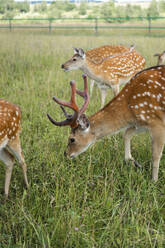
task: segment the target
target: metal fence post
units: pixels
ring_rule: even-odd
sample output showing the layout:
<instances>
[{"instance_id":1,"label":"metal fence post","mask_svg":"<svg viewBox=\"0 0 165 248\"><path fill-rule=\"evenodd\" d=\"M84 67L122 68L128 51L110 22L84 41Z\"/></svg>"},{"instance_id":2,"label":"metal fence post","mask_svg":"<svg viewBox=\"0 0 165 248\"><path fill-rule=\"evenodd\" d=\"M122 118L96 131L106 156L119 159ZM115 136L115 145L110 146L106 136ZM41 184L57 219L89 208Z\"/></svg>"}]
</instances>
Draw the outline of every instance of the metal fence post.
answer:
<instances>
[{"instance_id":1,"label":"metal fence post","mask_svg":"<svg viewBox=\"0 0 165 248\"><path fill-rule=\"evenodd\" d=\"M95 32L97 35L98 31L98 20L99 19L95 18Z\"/></svg>"},{"instance_id":2,"label":"metal fence post","mask_svg":"<svg viewBox=\"0 0 165 248\"><path fill-rule=\"evenodd\" d=\"M11 32L12 28L12 23L10 18L9 20L9 29Z\"/></svg>"},{"instance_id":3,"label":"metal fence post","mask_svg":"<svg viewBox=\"0 0 165 248\"><path fill-rule=\"evenodd\" d=\"M146 15L148 16L148 31L150 35L151 32L151 19L150 14Z\"/></svg>"},{"instance_id":4,"label":"metal fence post","mask_svg":"<svg viewBox=\"0 0 165 248\"><path fill-rule=\"evenodd\" d=\"M52 20L53 19L49 18L49 33L51 33L52 29Z\"/></svg>"}]
</instances>

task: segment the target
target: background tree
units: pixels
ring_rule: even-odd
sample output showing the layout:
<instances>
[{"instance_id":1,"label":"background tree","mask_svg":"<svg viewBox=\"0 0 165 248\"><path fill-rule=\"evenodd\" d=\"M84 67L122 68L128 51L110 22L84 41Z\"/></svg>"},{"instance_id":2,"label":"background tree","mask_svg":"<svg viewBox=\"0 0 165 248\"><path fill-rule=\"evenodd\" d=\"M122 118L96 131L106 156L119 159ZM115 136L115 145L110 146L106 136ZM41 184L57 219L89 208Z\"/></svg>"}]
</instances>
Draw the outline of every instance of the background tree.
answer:
<instances>
[{"instance_id":1,"label":"background tree","mask_svg":"<svg viewBox=\"0 0 165 248\"><path fill-rule=\"evenodd\" d=\"M6 9L6 0L0 0L0 14L4 14Z\"/></svg>"},{"instance_id":2,"label":"background tree","mask_svg":"<svg viewBox=\"0 0 165 248\"><path fill-rule=\"evenodd\" d=\"M159 16L159 11L158 4L156 0L152 0L152 2L150 4L149 8L147 10L147 14L151 16Z\"/></svg>"},{"instance_id":3,"label":"background tree","mask_svg":"<svg viewBox=\"0 0 165 248\"><path fill-rule=\"evenodd\" d=\"M110 0L109 2L102 5L101 12L101 17L106 18L106 19L114 16L115 12L115 5L113 0Z\"/></svg>"},{"instance_id":4,"label":"background tree","mask_svg":"<svg viewBox=\"0 0 165 248\"><path fill-rule=\"evenodd\" d=\"M23 1L25 2L21 2L17 3L17 8L19 12L22 12L26 13L30 11L30 5L28 1Z\"/></svg>"},{"instance_id":5,"label":"background tree","mask_svg":"<svg viewBox=\"0 0 165 248\"><path fill-rule=\"evenodd\" d=\"M87 4L85 2L81 2L80 5L79 10L79 14L82 15L86 15L87 11L86 12L87 8Z\"/></svg>"},{"instance_id":6,"label":"background tree","mask_svg":"<svg viewBox=\"0 0 165 248\"><path fill-rule=\"evenodd\" d=\"M67 12L71 11L76 8L76 5L73 3L71 3L67 1L66 3L65 1L65 11L67 11Z\"/></svg>"},{"instance_id":7,"label":"background tree","mask_svg":"<svg viewBox=\"0 0 165 248\"><path fill-rule=\"evenodd\" d=\"M161 0L159 3L160 12L163 12L161 13L165 12L165 0Z\"/></svg>"}]
</instances>

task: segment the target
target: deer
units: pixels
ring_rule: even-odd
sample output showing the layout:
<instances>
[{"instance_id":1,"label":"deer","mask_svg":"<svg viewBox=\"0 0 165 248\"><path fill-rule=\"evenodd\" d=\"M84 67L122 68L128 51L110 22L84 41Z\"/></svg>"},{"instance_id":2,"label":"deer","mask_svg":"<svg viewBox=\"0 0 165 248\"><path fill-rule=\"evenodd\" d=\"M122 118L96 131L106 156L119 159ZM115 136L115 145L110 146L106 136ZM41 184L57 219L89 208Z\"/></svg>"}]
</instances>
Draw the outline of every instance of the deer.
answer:
<instances>
[{"instance_id":1,"label":"deer","mask_svg":"<svg viewBox=\"0 0 165 248\"><path fill-rule=\"evenodd\" d=\"M5 197L8 198L9 193L9 189L12 172L14 163L16 158L21 167L22 167L24 178L25 183L27 188L29 188L29 185L27 177L27 167L25 162L24 155L21 148L21 144L19 136L21 130L21 126L20 122L21 118L21 112L20 107L11 103L6 100L0 99L0 161L6 166L5 179L5 188L4 186Z\"/></svg>"},{"instance_id":2,"label":"deer","mask_svg":"<svg viewBox=\"0 0 165 248\"><path fill-rule=\"evenodd\" d=\"M165 141L165 66L155 66L143 70L134 75L130 81L126 84L117 96L116 96L100 110L88 118L85 114L89 101L89 97L87 85L87 76L83 75L84 81L84 90L83 92L76 89L75 81L70 81L71 89L71 98L69 102L63 101L53 96L54 101L59 104L65 114L66 120L62 121L55 121L49 114L47 115L50 121L56 126L60 126L60 127L68 125L71 127L71 132L68 139L68 144L65 152L66 156L72 158L76 157L87 150L95 142L108 135L112 135L124 129L124 139L125 161L129 162L130 161L140 168L141 165L131 156L131 139L134 134L145 131L149 131L152 138L152 158L153 162L152 173L153 182L158 180L159 165ZM76 102L75 97L76 93L84 98L84 103L80 111ZM65 106L72 109L75 112L71 115L69 115L64 108Z\"/></svg>"},{"instance_id":3,"label":"deer","mask_svg":"<svg viewBox=\"0 0 165 248\"><path fill-rule=\"evenodd\" d=\"M161 52L163 53L158 53L153 55L158 57L158 60L157 65L161 65L165 63L165 51Z\"/></svg>"},{"instance_id":4,"label":"deer","mask_svg":"<svg viewBox=\"0 0 165 248\"><path fill-rule=\"evenodd\" d=\"M110 58L111 56L118 55L122 53L130 51L129 50L129 49L122 45L105 45L103 46L88 50L86 53L86 56L92 61L96 64L100 63L106 58ZM92 96L92 95L94 84L95 81L92 78L90 81L90 96ZM77 48L74 48L73 47L75 55L77 52ZM130 47L134 47L133 45Z\"/></svg>"},{"instance_id":5,"label":"deer","mask_svg":"<svg viewBox=\"0 0 165 248\"><path fill-rule=\"evenodd\" d=\"M97 85L100 90L101 96L101 108L104 106L108 88L112 88L115 97L119 93L121 85L127 83L134 74L143 69L145 64L145 60L140 54L135 51L134 46L132 46L128 49L124 50L122 46L117 46L112 49L112 45L111 48L103 47L95 49L90 50L85 53L82 48L74 48L74 53L73 57L63 64L60 67L66 71L81 69L88 77L96 81ZM109 52L112 50L113 54Z\"/></svg>"}]
</instances>

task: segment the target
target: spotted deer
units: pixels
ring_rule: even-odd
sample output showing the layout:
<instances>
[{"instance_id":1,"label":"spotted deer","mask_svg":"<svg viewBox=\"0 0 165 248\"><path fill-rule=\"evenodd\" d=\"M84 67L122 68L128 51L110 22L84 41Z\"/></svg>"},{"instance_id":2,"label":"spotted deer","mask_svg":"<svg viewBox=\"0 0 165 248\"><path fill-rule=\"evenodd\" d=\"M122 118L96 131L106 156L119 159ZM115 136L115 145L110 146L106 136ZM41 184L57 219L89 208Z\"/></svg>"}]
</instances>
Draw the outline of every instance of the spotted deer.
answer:
<instances>
[{"instance_id":1,"label":"spotted deer","mask_svg":"<svg viewBox=\"0 0 165 248\"><path fill-rule=\"evenodd\" d=\"M5 188L5 196L8 197L10 182L14 162L14 158L16 158L21 166L23 170L23 173L26 186L29 187L27 176L27 167L25 162L23 153L21 147L19 135L21 128L20 122L21 116L20 108L17 106L5 100L1 99L0 100L0 161L4 163L6 166Z\"/></svg>"},{"instance_id":2,"label":"spotted deer","mask_svg":"<svg viewBox=\"0 0 165 248\"><path fill-rule=\"evenodd\" d=\"M118 45L105 45L100 47L92 49L89 50L85 53L88 58L96 64L103 62L104 59L109 58L112 56L122 54L120 53L128 52L129 50L129 48L124 47L126 46ZM94 83L95 82L92 78L90 81L90 95L92 96L93 89ZM75 55L77 53L76 50L76 48L74 48ZM103 93L104 95L104 90ZM132 45L131 47L133 47Z\"/></svg>"},{"instance_id":3,"label":"spotted deer","mask_svg":"<svg viewBox=\"0 0 165 248\"><path fill-rule=\"evenodd\" d=\"M121 46L109 46L109 51L107 46L103 47L90 50L85 53L82 48L74 48L74 54L72 58L60 66L66 71L80 69L90 78L96 81L101 93L101 107L105 106L104 105L107 92L107 89L111 87L115 95L119 94L119 89L120 85L127 83L132 76L139 71L143 69L145 64L145 60L140 54L135 51L134 46L132 46L128 49Z\"/></svg>"},{"instance_id":4,"label":"spotted deer","mask_svg":"<svg viewBox=\"0 0 165 248\"><path fill-rule=\"evenodd\" d=\"M157 56L158 58L158 60L157 65L161 65L165 63L165 51L163 51L163 52L159 54L160 53L158 53L153 56Z\"/></svg>"},{"instance_id":5,"label":"spotted deer","mask_svg":"<svg viewBox=\"0 0 165 248\"><path fill-rule=\"evenodd\" d=\"M152 139L152 154L153 160L152 179L157 182L158 176L159 164L165 141L165 66L155 66L144 70L136 74L125 86L118 95L111 100L106 106L93 115L88 118L84 113L87 107L89 101L89 97L88 95L86 77L85 78L85 90L81 96L83 96L85 100L84 106L80 111L75 101L75 94L80 92L76 90L75 82L71 82L72 93L70 102L64 102L55 97L53 98L63 109L62 105L71 108L74 112L73 116L69 115L63 110L67 120L60 122L55 121L52 117L48 115L49 120L55 125L58 126L70 125L71 129L71 133L69 137L66 153L69 157L74 158L86 150L98 140L105 136L116 133L124 129L125 131L124 137L125 151L125 160L129 160L135 163L135 165L140 166L134 159L131 154L130 142L133 135L139 132L147 130L150 132Z\"/></svg>"}]
</instances>

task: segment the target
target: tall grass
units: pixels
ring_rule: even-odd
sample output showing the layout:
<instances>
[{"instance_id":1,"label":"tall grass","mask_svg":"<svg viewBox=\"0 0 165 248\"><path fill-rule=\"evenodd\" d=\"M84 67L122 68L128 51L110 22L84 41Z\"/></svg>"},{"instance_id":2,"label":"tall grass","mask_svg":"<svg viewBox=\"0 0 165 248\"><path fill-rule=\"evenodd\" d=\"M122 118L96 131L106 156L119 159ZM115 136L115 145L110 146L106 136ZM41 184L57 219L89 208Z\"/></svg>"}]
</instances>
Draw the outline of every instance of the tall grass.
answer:
<instances>
[{"instance_id":1,"label":"tall grass","mask_svg":"<svg viewBox=\"0 0 165 248\"><path fill-rule=\"evenodd\" d=\"M165 160L164 153L160 164L159 181L154 184L151 180L151 143L148 134L142 134L133 138L132 143L132 155L144 166L141 172L130 164L124 164L124 150L122 134L101 140L86 152L74 160L69 160L64 157L64 151L67 144L67 139L70 132L69 128L60 128L53 126L48 120L45 114L49 113L59 120L64 118L59 108L52 100L53 94L63 99L69 99L70 93L69 81L73 79L77 81L77 87L82 88L81 71L73 71L65 74L60 67L73 53L72 47L81 47L85 50L106 44L122 44L126 46L136 43L136 49L147 59L147 66L155 65L156 61L153 54L164 50L164 38L150 37L139 35L130 35L124 36L119 33L111 36L87 36L83 35L69 36L60 36L30 33L13 32L13 33L2 32L0 36L0 74L1 98L7 99L21 107L22 111L22 131L21 140L28 168L28 176L31 186L29 191L24 190L21 169L16 164L13 173L11 184L9 200L4 203L3 194L0 194L0 248L48 248L95 247L106 248L116 247L161 248L165 247L165 171L164 166ZM97 111L100 106L99 92L95 87L87 113L89 115ZM0 189L3 190L4 182L4 167L0 166ZM112 96L110 90L107 102ZM78 103L82 104L81 99L77 98Z\"/></svg>"}]
</instances>

